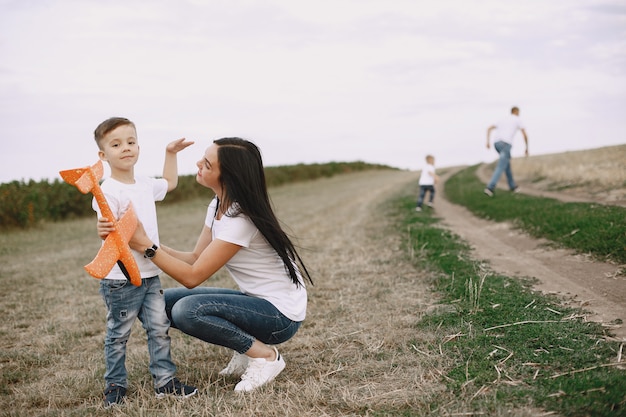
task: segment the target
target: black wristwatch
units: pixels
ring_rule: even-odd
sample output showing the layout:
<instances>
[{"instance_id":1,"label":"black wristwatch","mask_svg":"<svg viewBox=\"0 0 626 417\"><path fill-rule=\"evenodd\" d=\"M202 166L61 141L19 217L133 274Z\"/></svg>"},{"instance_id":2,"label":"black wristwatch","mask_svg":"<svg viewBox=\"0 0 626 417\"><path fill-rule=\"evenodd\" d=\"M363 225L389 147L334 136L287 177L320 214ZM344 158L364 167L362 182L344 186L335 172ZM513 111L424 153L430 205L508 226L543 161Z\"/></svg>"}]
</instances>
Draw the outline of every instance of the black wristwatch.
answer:
<instances>
[{"instance_id":1,"label":"black wristwatch","mask_svg":"<svg viewBox=\"0 0 626 417\"><path fill-rule=\"evenodd\" d=\"M152 247L145 249L144 253L144 257L150 259L152 259L156 254L158 247L157 245L153 244Z\"/></svg>"}]
</instances>

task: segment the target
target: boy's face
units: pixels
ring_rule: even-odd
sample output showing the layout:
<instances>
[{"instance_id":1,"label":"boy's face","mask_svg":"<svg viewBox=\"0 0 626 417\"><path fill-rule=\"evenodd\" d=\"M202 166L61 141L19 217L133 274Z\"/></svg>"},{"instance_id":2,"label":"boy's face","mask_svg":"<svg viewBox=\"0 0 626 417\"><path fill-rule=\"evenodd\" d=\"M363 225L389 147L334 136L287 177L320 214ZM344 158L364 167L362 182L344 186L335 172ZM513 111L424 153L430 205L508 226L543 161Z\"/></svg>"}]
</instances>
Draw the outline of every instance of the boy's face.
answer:
<instances>
[{"instance_id":1,"label":"boy's face","mask_svg":"<svg viewBox=\"0 0 626 417\"><path fill-rule=\"evenodd\" d=\"M108 162L112 170L129 170L133 168L137 161L139 156L139 147L135 128L131 125L121 125L106 134L100 142L101 149L98 154L101 160Z\"/></svg>"}]
</instances>

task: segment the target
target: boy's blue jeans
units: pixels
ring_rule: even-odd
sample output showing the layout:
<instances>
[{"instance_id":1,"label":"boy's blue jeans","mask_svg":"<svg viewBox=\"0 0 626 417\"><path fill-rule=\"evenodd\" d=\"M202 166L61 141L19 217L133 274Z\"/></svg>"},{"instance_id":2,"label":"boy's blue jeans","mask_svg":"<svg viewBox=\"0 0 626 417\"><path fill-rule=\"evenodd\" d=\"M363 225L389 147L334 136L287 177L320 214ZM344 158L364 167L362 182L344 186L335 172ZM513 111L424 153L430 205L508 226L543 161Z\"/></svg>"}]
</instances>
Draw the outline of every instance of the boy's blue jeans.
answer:
<instances>
[{"instance_id":1,"label":"boy's blue jeans","mask_svg":"<svg viewBox=\"0 0 626 417\"><path fill-rule=\"evenodd\" d=\"M431 204L434 200L435 192L435 187L432 185L420 185L419 188L420 188L419 195L416 205L421 208L427 191L430 193L429 197L429 201Z\"/></svg>"},{"instance_id":2,"label":"boy's blue jeans","mask_svg":"<svg viewBox=\"0 0 626 417\"><path fill-rule=\"evenodd\" d=\"M292 321L281 313L273 304L262 298L246 295L239 291L229 289L209 287L197 287L192 289L182 288L170 288L165 290L166 312L171 321L172 327L176 328L187 334L209 343L226 347L243 354L252 346L253 342L257 339L264 343L273 345L282 343L290 339L300 327L301 322Z\"/></svg>"},{"instance_id":3,"label":"boy's blue jeans","mask_svg":"<svg viewBox=\"0 0 626 417\"><path fill-rule=\"evenodd\" d=\"M511 156L510 154L512 146L508 143L503 141L498 141L494 143L494 147L499 154L499 159L491 179L487 186L490 190L494 190L502 174L505 173L510 191L518 187L514 181L510 163Z\"/></svg>"},{"instance_id":4,"label":"boy's blue jeans","mask_svg":"<svg viewBox=\"0 0 626 417\"><path fill-rule=\"evenodd\" d=\"M160 388L173 378L177 369L170 356L170 338L168 332L170 323L165 312L165 301L159 277L155 277L142 279L142 286L136 287L126 280L114 280L102 279L99 291L107 307L107 329L104 349L106 368L104 376L107 386L112 383L127 387L127 373L125 365L126 353L126 347L135 318L139 318L147 334L149 357L149 369L153 378L154 388Z\"/></svg>"}]
</instances>

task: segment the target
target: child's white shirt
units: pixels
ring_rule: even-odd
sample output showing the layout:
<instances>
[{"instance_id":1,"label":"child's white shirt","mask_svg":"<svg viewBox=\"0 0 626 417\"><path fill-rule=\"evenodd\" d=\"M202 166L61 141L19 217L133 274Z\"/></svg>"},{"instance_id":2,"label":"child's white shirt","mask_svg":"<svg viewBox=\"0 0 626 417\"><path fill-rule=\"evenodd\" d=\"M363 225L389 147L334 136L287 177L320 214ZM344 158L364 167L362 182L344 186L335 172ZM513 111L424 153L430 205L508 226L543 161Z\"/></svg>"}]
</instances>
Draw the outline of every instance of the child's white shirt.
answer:
<instances>
[{"instance_id":1,"label":"child's white shirt","mask_svg":"<svg viewBox=\"0 0 626 417\"><path fill-rule=\"evenodd\" d=\"M436 179L435 169L434 165L430 164L426 164L426 166L422 169L419 181L419 185L435 185L435 177Z\"/></svg>"},{"instance_id":2,"label":"child's white shirt","mask_svg":"<svg viewBox=\"0 0 626 417\"><path fill-rule=\"evenodd\" d=\"M163 201L167 193L168 185L167 180L162 178L136 177L134 184L126 184L111 178L104 180L101 187L110 208L117 221L126 212L131 201L138 219L142 224L148 236L155 245L160 245L155 201ZM153 262L143 256L144 254L131 249L141 274L141 278L148 278L156 276L162 272ZM116 263L105 279L127 279ZM102 214L94 197L91 205L100 218Z\"/></svg>"}]
</instances>

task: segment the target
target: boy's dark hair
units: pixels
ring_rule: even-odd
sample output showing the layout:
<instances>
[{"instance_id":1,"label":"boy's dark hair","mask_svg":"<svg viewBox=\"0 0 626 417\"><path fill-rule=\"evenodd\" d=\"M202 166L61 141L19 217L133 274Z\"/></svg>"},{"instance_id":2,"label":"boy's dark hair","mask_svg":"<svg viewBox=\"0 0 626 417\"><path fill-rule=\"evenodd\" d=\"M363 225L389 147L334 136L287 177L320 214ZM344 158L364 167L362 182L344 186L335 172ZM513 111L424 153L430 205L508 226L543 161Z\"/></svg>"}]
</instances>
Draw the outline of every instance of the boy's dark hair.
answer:
<instances>
[{"instance_id":1,"label":"boy's dark hair","mask_svg":"<svg viewBox=\"0 0 626 417\"><path fill-rule=\"evenodd\" d=\"M136 129L135 124L127 118L119 117L111 117L98 125L94 132L94 138L99 148L101 148L100 143L102 139L106 134L120 126L125 125L130 125Z\"/></svg>"}]
</instances>

